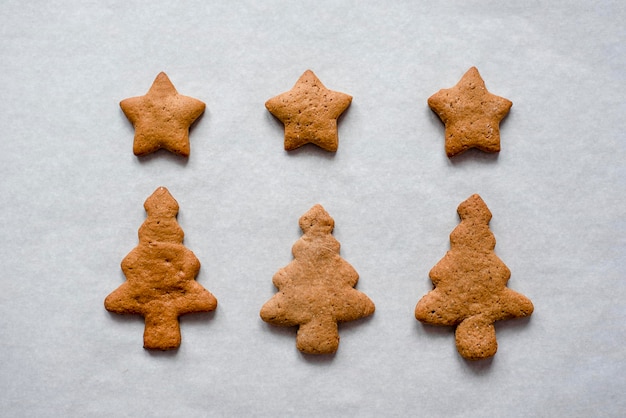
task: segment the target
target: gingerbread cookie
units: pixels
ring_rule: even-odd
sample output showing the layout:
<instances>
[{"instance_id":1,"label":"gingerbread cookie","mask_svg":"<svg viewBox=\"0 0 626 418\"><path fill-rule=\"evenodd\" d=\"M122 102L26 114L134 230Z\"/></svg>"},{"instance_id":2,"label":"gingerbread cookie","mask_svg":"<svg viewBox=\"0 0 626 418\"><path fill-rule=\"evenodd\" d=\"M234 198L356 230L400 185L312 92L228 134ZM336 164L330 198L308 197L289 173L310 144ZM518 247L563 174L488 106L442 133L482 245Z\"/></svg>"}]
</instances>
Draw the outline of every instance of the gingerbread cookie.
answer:
<instances>
[{"instance_id":1,"label":"gingerbread cookie","mask_svg":"<svg viewBox=\"0 0 626 418\"><path fill-rule=\"evenodd\" d=\"M428 105L438 115L445 125L445 149L448 157L452 157L470 148L477 148L486 152L500 152L500 138L499 123L507 115L513 103L507 99L489 93L477 69L472 66L455 86L449 89L442 89L428 99Z\"/></svg>"},{"instance_id":2,"label":"gingerbread cookie","mask_svg":"<svg viewBox=\"0 0 626 418\"><path fill-rule=\"evenodd\" d=\"M177 203L165 187L160 187L146 200L144 206L148 217L139 229L139 244L123 259L121 266L127 281L105 299L105 308L113 313L142 315L145 319L144 348L165 350L179 347L181 338L178 316L195 312L207 312L217 309L217 299L194 280L200 268L200 262L193 253L182 244L184 234L176 219L179 207Z\"/></svg>"},{"instance_id":3,"label":"gingerbread cookie","mask_svg":"<svg viewBox=\"0 0 626 418\"><path fill-rule=\"evenodd\" d=\"M181 95L177 91L166 74L161 72L156 78L147 94L143 96L130 98L121 101L120 105L124 113L135 128L133 151L136 156L143 156L162 148L179 155L188 157L190 153L189 129L192 124L205 110L205 104L197 99Z\"/></svg>"},{"instance_id":4,"label":"gingerbread cookie","mask_svg":"<svg viewBox=\"0 0 626 418\"><path fill-rule=\"evenodd\" d=\"M451 250L432 268L429 275L435 287L418 302L415 311L417 320L434 325L456 326L456 343L458 352L466 359L475 360L490 357L496 353L497 345L494 322L500 320L529 316L533 311L533 305L528 298L507 288L506 285L510 277L510 270L494 253L495 239L489 228L491 213L479 195L475 194L459 205L458 210L461 222L450 234Z\"/></svg>"},{"instance_id":5,"label":"gingerbread cookie","mask_svg":"<svg viewBox=\"0 0 626 418\"><path fill-rule=\"evenodd\" d=\"M268 110L285 125L284 144L284 150L292 150L308 143L312 143L328 151L335 152L338 148L337 118L350 106L352 96L327 89L311 70L307 70L299 79L291 90L268 100L265 105Z\"/></svg>"},{"instance_id":6,"label":"gingerbread cookie","mask_svg":"<svg viewBox=\"0 0 626 418\"><path fill-rule=\"evenodd\" d=\"M373 302L363 293L354 289L359 277L354 268L339 255L340 244L332 235L334 221L321 205L316 205L300 218L299 224L304 234L292 247L293 261L274 275L273 282L279 291L262 307L260 315L263 320L274 325L287 326L299 326L295 343L301 352L309 354L327 354L336 352L339 342L338 323L358 319L372 314L375 309Z\"/></svg>"}]
</instances>

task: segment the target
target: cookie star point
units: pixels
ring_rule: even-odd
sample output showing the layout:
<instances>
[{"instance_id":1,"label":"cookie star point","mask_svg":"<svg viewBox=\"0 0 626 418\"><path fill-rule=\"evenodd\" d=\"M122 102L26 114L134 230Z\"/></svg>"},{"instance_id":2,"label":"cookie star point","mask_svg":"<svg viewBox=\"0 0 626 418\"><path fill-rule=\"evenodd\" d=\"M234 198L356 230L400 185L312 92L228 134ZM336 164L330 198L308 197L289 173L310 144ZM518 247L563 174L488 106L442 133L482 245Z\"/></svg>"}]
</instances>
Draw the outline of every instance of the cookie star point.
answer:
<instances>
[{"instance_id":1,"label":"cookie star point","mask_svg":"<svg viewBox=\"0 0 626 418\"><path fill-rule=\"evenodd\" d=\"M338 148L337 118L351 105L352 96L326 88L312 70L307 70L300 77L292 89L268 100L265 105L268 110L285 125L284 144L285 150L292 150L308 143L312 143L328 151L335 152Z\"/></svg>"},{"instance_id":2,"label":"cookie star point","mask_svg":"<svg viewBox=\"0 0 626 418\"><path fill-rule=\"evenodd\" d=\"M445 126L445 146L447 157L452 157L470 148L477 148L485 152L500 152L500 140L499 123L508 113L512 105L510 100L490 93L486 88L485 84L476 67L471 67L454 87L440 90L428 99L428 105L440 118Z\"/></svg>"},{"instance_id":3,"label":"cookie star point","mask_svg":"<svg viewBox=\"0 0 626 418\"><path fill-rule=\"evenodd\" d=\"M162 71L157 76L149 90L144 96L133 97L121 101L120 106L126 116L135 128L133 151L135 155L142 156L163 148L173 153L187 157L190 153L189 134L189 128L204 111L206 106L203 102L197 99L179 94L167 75Z\"/></svg>"}]
</instances>

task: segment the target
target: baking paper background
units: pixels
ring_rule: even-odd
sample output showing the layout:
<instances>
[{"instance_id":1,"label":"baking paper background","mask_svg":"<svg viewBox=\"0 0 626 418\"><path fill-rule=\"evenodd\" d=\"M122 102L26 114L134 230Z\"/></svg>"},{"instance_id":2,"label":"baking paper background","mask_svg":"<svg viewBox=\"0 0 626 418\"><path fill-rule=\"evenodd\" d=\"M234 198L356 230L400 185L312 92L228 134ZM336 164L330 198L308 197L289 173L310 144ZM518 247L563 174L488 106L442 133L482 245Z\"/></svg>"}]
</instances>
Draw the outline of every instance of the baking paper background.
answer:
<instances>
[{"instance_id":1,"label":"baking paper background","mask_svg":"<svg viewBox=\"0 0 626 418\"><path fill-rule=\"evenodd\" d=\"M3 215L0 219L0 409L3 416L430 416L434 417L621 416L626 409L626 261L625 34L626 7L622 1L447 1L180 1L3 1L0 7L0 199ZM532 299L536 309L531 318L497 323L498 352L492 360L468 363L456 353L453 329L422 326L413 316L414 305L432 286L427 274L449 248L448 236L458 223L457 205L478 192L492 211L497 254L513 272L508 286ZM167 187L180 204L179 222L186 234L185 243L203 263L197 280L219 299L217 312L181 317L182 346L175 352L153 352L142 349L143 319L107 313L103 299L125 280L118 264L137 244L137 231L145 217L143 202L159 185ZM271 276L291 260L291 246L300 236L298 218L318 202L334 217L342 255L361 274L357 287L377 304L373 317L340 326L341 344L335 356L310 357L295 349L295 328L282 329L263 323L258 310L275 292ZM437 90L454 86L470 66L477 66L490 92L513 101L513 109L501 125L502 150L499 156L470 151L451 160L445 156L443 125L425 102ZM208 110L190 131L191 155L188 161L163 151L139 159L132 154L133 129L118 106L121 99L145 94L160 70L166 72L180 93L205 101ZM353 103L339 121L339 150L333 155L310 145L290 153L283 151L283 126L263 107L266 100L289 89L306 69L312 69L328 88L353 95Z\"/></svg>"}]
</instances>

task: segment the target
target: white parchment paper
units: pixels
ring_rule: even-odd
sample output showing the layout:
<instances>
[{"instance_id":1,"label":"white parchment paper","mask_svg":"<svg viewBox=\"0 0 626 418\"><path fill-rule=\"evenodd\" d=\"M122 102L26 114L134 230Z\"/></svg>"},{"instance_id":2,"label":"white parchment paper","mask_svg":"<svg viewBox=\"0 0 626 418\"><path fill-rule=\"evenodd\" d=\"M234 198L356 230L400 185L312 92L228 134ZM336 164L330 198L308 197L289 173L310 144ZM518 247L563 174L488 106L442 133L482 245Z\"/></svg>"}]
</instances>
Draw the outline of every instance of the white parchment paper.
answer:
<instances>
[{"instance_id":1,"label":"white parchment paper","mask_svg":"<svg viewBox=\"0 0 626 418\"><path fill-rule=\"evenodd\" d=\"M373 1L24 1L4 0L0 5L0 197L4 216L0 217L0 409L3 416L471 416L621 416L626 408L626 262L625 33L626 9L623 2ZM422 326L412 315L416 303L432 286L427 274L449 248L448 235L458 223L456 206L472 194L480 193L494 215L490 226L497 240L496 253L512 271L509 287L528 296L536 307L531 319L497 323L498 352L492 360L468 363L456 353L453 329ZM185 243L203 263L197 280L220 300L216 313L181 317L183 344L176 352L156 353L142 349L143 319L110 314L102 307L105 296L125 281L118 263L137 243L137 230L145 218L142 202L159 186L167 187L180 204L179 223L186 233ZM336 356L306 357L295 349L295 329L280 329L261 322L258 310L274 293L272 274L291 261L291 246L299 237L298 218L318 202L334 217L342 255L360 274L359 288L376 303L375 316L340 326L341 343ZM501 125L502 150L499 156L470 151L449 161L443 149L443 125L425 102L437 90L453 86L470 66L477 66L490 92L511 99L513 108ZM132 154L133 128L118 107L121 99L145 94L158 73L165 70L180 93L205 101L208 110L191 130L191 157L186 161L164 151L139 159ZM283 126L265 110L264 101L289 89L306 69L312 69L328 88L353 95L352 105L339 121L339 151L332 155L310 145L289 154L282 149Z\"/></svg>"}]
</instances>

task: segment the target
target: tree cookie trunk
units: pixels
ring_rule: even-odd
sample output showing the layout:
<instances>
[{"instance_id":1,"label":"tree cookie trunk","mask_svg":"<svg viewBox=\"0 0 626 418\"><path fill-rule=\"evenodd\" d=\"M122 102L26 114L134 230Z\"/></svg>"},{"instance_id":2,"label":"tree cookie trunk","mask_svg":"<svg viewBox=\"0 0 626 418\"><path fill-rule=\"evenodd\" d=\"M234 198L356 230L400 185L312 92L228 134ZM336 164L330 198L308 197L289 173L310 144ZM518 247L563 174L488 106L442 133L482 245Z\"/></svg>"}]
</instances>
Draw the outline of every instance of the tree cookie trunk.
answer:
<instances>
[{"instance_id":1,"label":"tree cookie trunk","mask_svg":"<svg viewBox=\"0 0 626 418\"><path fill-rule=\"evenodd\" d=\"M296 344L298 349L303 352L309 354L330 354L336 352L339 344L339 336L337 323L331 317L314 316L308 323L300 325L297 333Z\"/></svg>"},{"instance_id":2,"label":"tree cookie trunk","mask_svg":"<svg viewBox=\"0 0 626 418\"><path fill-rule=\"evenodd\" d=\"M477 315L464 320L457 326L455 335L457 348L458 352L465 358L469 360L477 360L493 356L497 350L496 334L494 324L489 320L480 315Z\"/></svg>"},{"instance_id":3,"label":"tree cookie trunk","mask_svg":"<svg viewBox=\"0 0 626 418\"><path fill-rule=\"evenodd\" d=\"M165 313L158 313L154 314L147 314L145 317L144 344L144 348L149 349L154 349L167 350L176 348L180 346L181 340L180 326L176 315Z\"/></svg>"}]
</instances>

